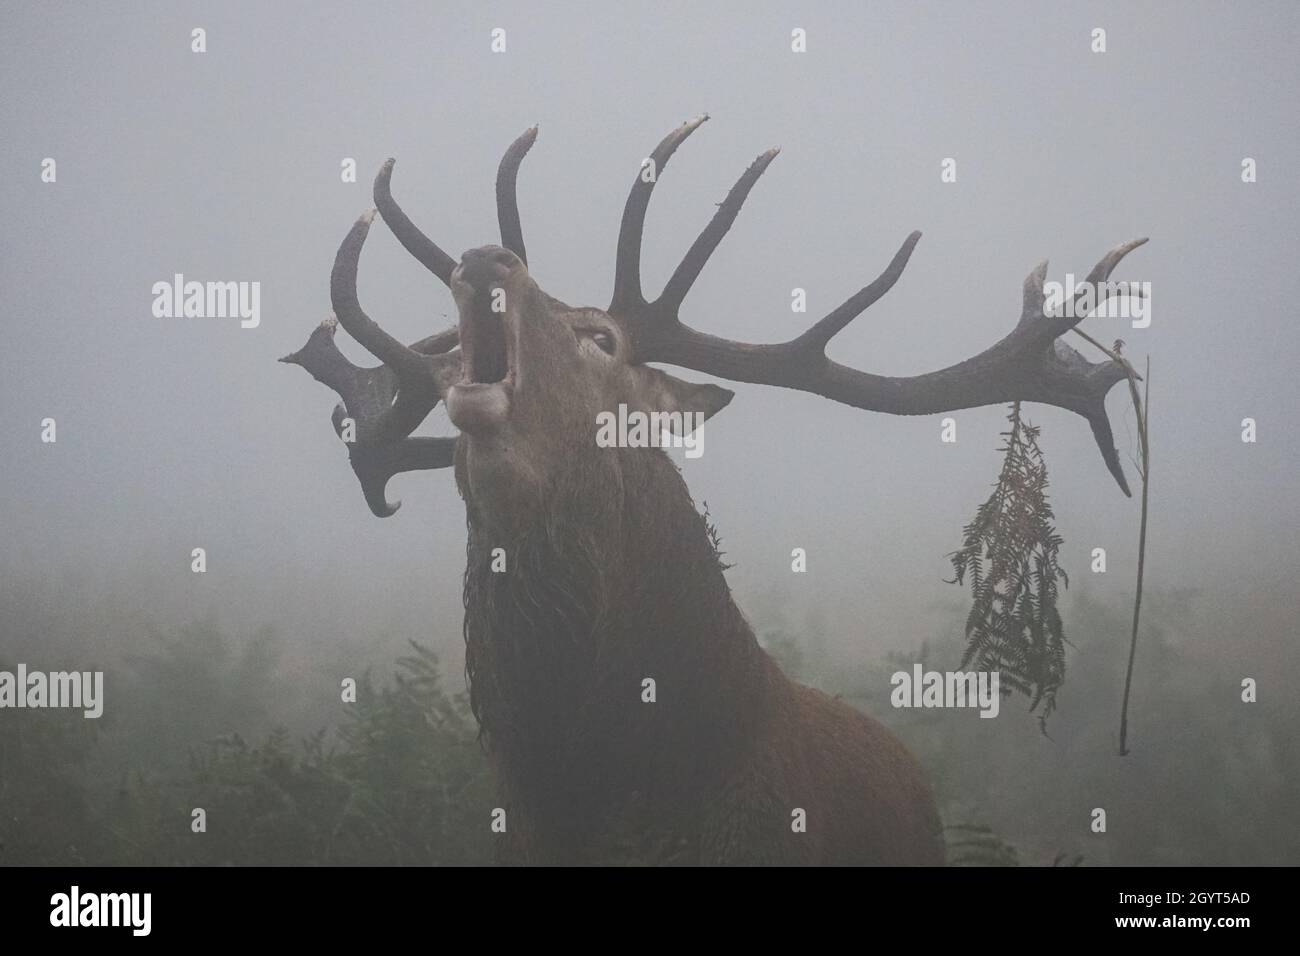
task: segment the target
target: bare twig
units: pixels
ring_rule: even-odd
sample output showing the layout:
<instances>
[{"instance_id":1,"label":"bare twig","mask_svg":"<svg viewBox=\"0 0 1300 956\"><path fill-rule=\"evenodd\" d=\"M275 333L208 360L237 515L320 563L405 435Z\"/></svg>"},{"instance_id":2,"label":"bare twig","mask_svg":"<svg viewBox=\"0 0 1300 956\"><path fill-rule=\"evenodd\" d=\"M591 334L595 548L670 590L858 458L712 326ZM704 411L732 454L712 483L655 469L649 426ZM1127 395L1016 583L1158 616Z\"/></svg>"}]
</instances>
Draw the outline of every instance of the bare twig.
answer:
<instances>
[{"instance_id":1,"label":"bare twig","mask_svg":"<svg viewBox=\"0 0 1300 956\"><path fill-rule=\"evenodd\" d=\"M1149 438L1148 434L1149 356L1145 365L1146 377L1139 375L1129 362L1116 350L1109 349L1076 326L1074 331L1123 367L1127 375L1129 388L1138 426L1141 461L1139 471L1142 482L1142 496L1137 573L1131 637L1121 712L1118 753L1126 757L1130 752L1127 747L1128 710L1136 651L1143 587L1148 518L1149 484ZM1143 394L1139 395L1137 382L1144 381Z\"/></svg>"},{"instance_id":2,"label":"bare twig","mask_svg":"<svg viewBox=\"0 0 1300 956\"><path fill-rule=\"evenodd\" d=\"M1129 752L1127 748L1127 730L1128 708L1137 642L1143 582L1148 512L1149 470L1149 450L1148 429L1149 407L1149 357L1146 364L1146 378L1143 398L1139 406L1136 384L1131 377L1129 381L1130 389L1139 416L1139 434L1142 456L1142 502L1136 588L1131 639L1126 675L1120 725L1119 756L1126 756Z\"/></svg>"}]
</instances>

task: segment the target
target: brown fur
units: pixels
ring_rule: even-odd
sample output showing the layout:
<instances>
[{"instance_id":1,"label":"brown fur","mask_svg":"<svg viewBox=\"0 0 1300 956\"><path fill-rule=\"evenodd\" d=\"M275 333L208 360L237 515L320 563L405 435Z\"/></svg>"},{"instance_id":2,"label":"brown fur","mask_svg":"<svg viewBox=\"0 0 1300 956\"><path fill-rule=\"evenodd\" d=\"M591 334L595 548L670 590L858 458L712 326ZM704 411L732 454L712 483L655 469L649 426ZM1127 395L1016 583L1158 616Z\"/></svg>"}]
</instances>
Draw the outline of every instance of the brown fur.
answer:
<instances>
[{"instance_id":1,"label":"brown fur","mask_svg":"<svg viewBox=\"0 0 1300 956\"><path fill-rule=\"evenodd\" d=\"M469 557L465 584L467 665L472 701L496 770L508 822L503 857L518 863L821 864L940 864L943 856L937 814L921 768L885 727L838 701L788 680L761 647L730 594L710 538L673 463L657 449L604 449L578 457L551 482L529 523L502 525L468 493ZM490 572L491 548L506 547L510 573ZM641 702L641 680L656 680L657 703ZM807 811L807 833L792 833L792 810ZM468 491L463 458L456 467L463 494Z\"/></svg>"}]
</instances>

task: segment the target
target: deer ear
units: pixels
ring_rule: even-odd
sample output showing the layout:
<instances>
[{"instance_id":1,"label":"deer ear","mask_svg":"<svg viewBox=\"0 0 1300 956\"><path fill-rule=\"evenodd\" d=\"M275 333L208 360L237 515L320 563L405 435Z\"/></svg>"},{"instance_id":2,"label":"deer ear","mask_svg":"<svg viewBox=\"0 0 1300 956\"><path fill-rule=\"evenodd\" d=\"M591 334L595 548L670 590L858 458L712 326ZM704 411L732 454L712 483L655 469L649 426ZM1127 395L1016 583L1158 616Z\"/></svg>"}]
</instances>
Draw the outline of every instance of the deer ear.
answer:
<instances>
[{"instance_id":1,"label":"deer ear","mask_svg":"<svg viewBox=\"0 0 1300 956\"><path fill-rule=\"evenodd\" d=\"M650 366L631 366L634 385L634 402L642 410L648 412L673 412L702 414L703 419L681 417L685 424L685 434L692 432L696 422L707 420L727 405L734 396L734 391L711 384L691 383Z\"/></svg>"}]
</instances>

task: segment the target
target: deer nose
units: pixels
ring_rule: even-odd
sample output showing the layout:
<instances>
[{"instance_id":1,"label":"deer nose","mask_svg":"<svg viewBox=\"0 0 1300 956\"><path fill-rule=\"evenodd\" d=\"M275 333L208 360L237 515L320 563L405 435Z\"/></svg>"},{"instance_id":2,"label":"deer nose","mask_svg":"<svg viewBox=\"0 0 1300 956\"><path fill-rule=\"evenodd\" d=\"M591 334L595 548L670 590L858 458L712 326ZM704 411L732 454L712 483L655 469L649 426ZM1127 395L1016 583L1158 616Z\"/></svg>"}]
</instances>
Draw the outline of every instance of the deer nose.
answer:
<instances>
[{"instance_id":1,"label":"deer nose","mask_svg":"<svg viewBox=\"0 0 1300 956\"><path fill-rule=\"evenodd\" d=\"M463 255L460 263L453 272L453 280L458 280L477 290L487 289L492 283L503 281L515 268L524 268L521 260L512 252L499 246L490 245L466 251Z\"/></svg>"}]
</instances>

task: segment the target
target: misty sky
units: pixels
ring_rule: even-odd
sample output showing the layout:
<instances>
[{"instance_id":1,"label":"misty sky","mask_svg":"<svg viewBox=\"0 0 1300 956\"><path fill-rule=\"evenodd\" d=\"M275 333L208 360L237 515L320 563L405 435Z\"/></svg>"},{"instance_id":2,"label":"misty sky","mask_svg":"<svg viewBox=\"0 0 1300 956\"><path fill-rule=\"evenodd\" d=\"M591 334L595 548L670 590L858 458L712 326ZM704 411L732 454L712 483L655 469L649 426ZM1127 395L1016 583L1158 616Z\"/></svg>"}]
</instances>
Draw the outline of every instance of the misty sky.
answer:
<instances>
[{"instance_id":1,"label":"misty sky","mask_svg":"<svg viewBox=\"0 0 1300 956\"><path fill-rule=\"evenodd\" d=\"M0 16L0 189L5 217L0 266L5 338L0 367L0 426L7 452L0 489L0 570L7 588L41 587L52 603L127 602L162 623L218 611L234 629L270 624L303 641L342 643L378 632L459 645L465 512L448 471L400 475L388 488L404 509L388 521L370 516L328 419L335 395L277 357L296 349L328 311L328 269L384 158L395 155L394 193L411 217L451 254L498 239L492 185L501 151L532 123L541 133L520 174L520 202L532 273L550 293L573 304L607 304L621 207L641 160L670 128L705 111L713 117L677 154L654 193L644 244L645 288L656 293L736 177L768 146L783 148L688 299L682 317L701 330L756 342L788 339L879 274L911 229L925 234L897 286L832 343L832 358L882 375L929 372L983 350L1016 323L1025 274L1050 256L1049 280L1083 275L1106 250L1127 238L1152 237L1115 275L1152 284L1152 326L1094 318L1085 327L1140 363L1150 354L1153 484L1147 587L1285 600L1293 624L1297 502L1297 186L1300 8L1293 4L904 4L7 4ZM904 418L864 412L791 391L740 384L734 403L709 426L704 457L681 461L690 487L720 527L740 605L761 625L782 611L796 630L817 607L840 648L907 647L959 625L947 556L996 474L1004 407L958 411L958 443L940 444L940 416ZM1115 488L1082 418L1031 405L1049 463L1064 564L1075 587L1118 602L1131 598L1138 506ZM451 295L377 224L361 260L360 296L368 313L409 342L453 322ZM151 285L178 272L190 279L261 282L261 321L153 318ZM1136 431L1123 385L1110 393L1118 447L1135 487ZM1231 635L1233 650L1262 669L1286 632ZM1088 574L1088 553L1106 547L1109 573ZM809 574L789 573L794 546L808 549ZM808 289L809 314L790 312L790 289ZM190 573L191 548L207 548L208 573ZM58 420L58 444L41 444L40 421ZM358 184L339 181L343 158L358 160ZM1240 421L1257 418L1259 442L1242 444ZM440 407L421 433L452 433ZM206 28L208 52L190 52L191 28ZM942 158L957 159L958 182L940 183ZM790 52L792 28L807 30L808 53ZM1108 52L1090 52L1092 28L1107 29ZM1241 182L1242 158L1258 161L1258 183ZM506 29L507 53L489 51L492 28ZM43 158L57 159L57 184L40 181Z\"/></svg>"}]
</instances>

